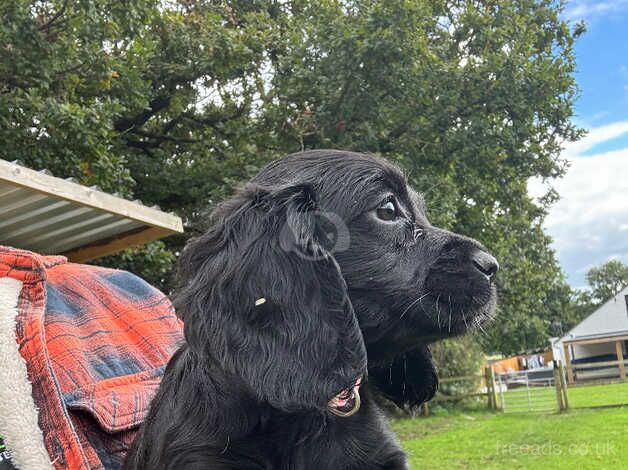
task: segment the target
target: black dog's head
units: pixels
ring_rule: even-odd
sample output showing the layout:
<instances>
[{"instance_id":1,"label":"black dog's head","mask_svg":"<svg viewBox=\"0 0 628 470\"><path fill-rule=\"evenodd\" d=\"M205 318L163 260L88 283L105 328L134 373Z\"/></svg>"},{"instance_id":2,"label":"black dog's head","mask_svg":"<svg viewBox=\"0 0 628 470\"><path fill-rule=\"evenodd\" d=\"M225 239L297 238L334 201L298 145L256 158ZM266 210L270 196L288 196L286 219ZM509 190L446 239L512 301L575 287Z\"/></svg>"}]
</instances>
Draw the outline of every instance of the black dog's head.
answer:
<instances>
[{"instance_id":1,"label":"black dog's head","mask_svg":"<svg viewBox=\"0 0 628 470\"><path fill-rule=\"evenodd\" d=\"M212 228L204 235L189 242L180 258L180 271L184 284L175 301L178 313L183 318L186 340L191 351L239 380L249 393L260 401L286 411L325 410L330 399L351 386L366 373L366 353L360 329L347 293L347 287L336 261L326 248L316 197L311 185L296 183L285 185L268 185L250 184L214 211Z\"/></svg>"},{"instance_id":2,"label":"black dog's head","mask_svg":"<svg viewBox=\"0 0 628 470\"><path fill-rule=\"evenodd\" d=\"M498 266L494 258L476 241L433 227L427 219L422 198L408 185L400 169L382 159L357 153L319 150L290 155L267 165L245 190L215 210L212 230L188 244L179 262L187 283L177 303L185 321L185 334L193 350L206 352L231 372L241 375L260 398L284 409L317 408L365 372L364 338L369 361L369 377L384 394L400 405L415 405L430 397L436 389L436 375L426 345L431 341L468 330L490 318L495 306L493 279ZM255 307L256 300L263 298L265 302Z\"/></svg>"},{"instance_id":3,"label":"black dog's head","mask_svg":"<svg viewBox=\"0 0 628 470\"><path fill-rule=\"evenodd\" d=\"M320 150L290 155L270 164L253 180L260 184L305 183L312 185L319 197L321 218L327 220L326 239L348 286L349 294L363 333L368 353L370 375L386 395L400 405L415 405L431 397L437 388L436 376L426 345L437 339L462 333L492 318L496 302L494 278L498 268L497 261L476 241L432 226L428 221L423 198L408 185L403 173L395 166L384 160L371 156L348 152Z\"/></svg>"}]
</instances>

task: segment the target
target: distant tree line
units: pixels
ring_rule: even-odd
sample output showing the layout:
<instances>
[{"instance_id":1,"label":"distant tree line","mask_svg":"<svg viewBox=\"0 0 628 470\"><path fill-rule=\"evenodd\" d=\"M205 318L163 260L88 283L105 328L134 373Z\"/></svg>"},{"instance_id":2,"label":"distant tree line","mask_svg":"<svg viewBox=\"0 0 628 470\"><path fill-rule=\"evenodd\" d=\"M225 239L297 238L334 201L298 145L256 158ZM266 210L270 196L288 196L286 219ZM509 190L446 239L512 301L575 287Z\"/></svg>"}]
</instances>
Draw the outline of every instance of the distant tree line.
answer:
<instances>
[{"instance_id":1,"label":"distant tree line","mask_svg":"<svg viewBox=\"0 0 628 470\"><path fill-rule=\"evenodd\" d=\"M481 240L498 258L502 267L497 284L501 298L498 321L478 337L484 351L509 353L543 345L558 321L564 328L580 319L579 302L566 282L542 225L547 210L557 196L553 190L537 201L527 195L529 177L558 178L568 166L559 156L562 142L577 140L583 133L571 121L576 90L573 44L585 27L562 20L563 1L465 0L302 0L180 1L134 0L115 2L53 0L38 2L19 0L0 2L0 159L18 160L35 169L47 168L59 177L69 177L183 216L187 233L106 259L102 263L132 270L168 292L172 287L171 272L177 255L187 238L201 231L207 210L274 157L303 149L335 147L379 154L404 166L413 184L425 193L433 223Z\"/></svg>"}]
</instances>

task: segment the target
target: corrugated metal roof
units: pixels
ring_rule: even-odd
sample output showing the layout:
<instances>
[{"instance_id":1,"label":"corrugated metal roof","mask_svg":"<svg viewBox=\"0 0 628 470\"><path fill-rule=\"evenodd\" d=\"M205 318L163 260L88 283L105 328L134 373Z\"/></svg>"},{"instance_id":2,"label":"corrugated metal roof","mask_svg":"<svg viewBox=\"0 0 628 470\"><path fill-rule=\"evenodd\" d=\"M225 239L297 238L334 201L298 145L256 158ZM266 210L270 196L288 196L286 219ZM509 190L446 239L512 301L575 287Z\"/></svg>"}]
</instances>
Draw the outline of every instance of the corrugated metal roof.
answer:
<instances>
[{"instance_id":1,"label":"corrugated metal roof","mask_svg":"<svg viewBox=\"0 0 628 470\"><path fill-rule=\"evenodd\" d=\"M141 204L105 193L96 188L89 188L68 180L57 178L46 172L40 172L0 159L0 244L26 249L45 254L64 254L74 261L85 261L116 252L129 247L184 231L180 217Z\"/></svg>"}]
</instances>

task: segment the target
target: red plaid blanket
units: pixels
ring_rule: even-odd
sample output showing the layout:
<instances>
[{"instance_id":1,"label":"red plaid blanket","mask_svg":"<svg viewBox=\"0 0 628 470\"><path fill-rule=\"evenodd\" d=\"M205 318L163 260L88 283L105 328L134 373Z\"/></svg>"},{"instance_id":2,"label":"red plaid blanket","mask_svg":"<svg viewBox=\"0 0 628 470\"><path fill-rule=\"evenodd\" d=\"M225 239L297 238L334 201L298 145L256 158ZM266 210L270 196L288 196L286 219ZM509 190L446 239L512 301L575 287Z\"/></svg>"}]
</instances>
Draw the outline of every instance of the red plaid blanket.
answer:
<instances>
[{"instance_id":1,"label":"red plaid blanket","mask_svg":"<svg viewBox=\"0 0 628 470\"><path fill-rule=\"evenodd\" d=\"M118 469L157 388L166 364L182 341L182 325L175 315L170 302L162 293L128 272L70 263L62 256L45 257L29 252L0 246L0 277L10 276L24 283L19 298L16 337L22 356L25 360L35 402L39 409L39 425L43 432L45 445L56 469L79 470Z\"/></svg>"}]
</instances>

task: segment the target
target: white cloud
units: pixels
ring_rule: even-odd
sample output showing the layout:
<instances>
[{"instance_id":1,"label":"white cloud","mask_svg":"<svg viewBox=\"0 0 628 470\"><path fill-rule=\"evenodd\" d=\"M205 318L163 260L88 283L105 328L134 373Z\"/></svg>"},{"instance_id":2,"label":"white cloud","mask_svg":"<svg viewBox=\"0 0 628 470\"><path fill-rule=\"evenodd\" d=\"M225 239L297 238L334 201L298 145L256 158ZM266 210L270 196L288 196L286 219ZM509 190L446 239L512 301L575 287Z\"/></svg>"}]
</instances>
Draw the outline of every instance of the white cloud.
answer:
<instances>
[{"instance_id":1,"label":"white cloud","mask_svg":"<svg viewBox=\"0 0 628 470\"><path fill-rule=\"evenodd\" d=\"M584 138L576 142L569 142L564 145L563 157L570 159L574 157L578 157L601 143L609 141L628 133L628 121L622 121L591 129L590 129Z\"/></svg>"},{"instance_id":2,"label":"white cloud","mask_svg":"<svg viewBox=\"0 0 628 470\"><path fill-rule=\"evenodd\" d=\"M572 0L568 5L565 11L566 18L573 21L585 20L590 21L595 18L611 14L621 13L628 4L628 0L615 0L607 1L585 0Z\"/></svg>"},{"instance_id":3,"label":"white cloud","mask_svg":"<svg viewBox=\"0 0 628 470\"><path fill-rule=\"evenodd\" d=\"M628 148L584 156L583 153L593 149L599 144L624 135L628 133L628 121L611 124L590 130L589 134L579 142L565 146L562 156L570 161L571 165L564 178L551 182L552 186L557 190L561 198L551 209L545 223L546 230L554 239L554 244L563 268L567 271L571 285L583 285L584 274L588 268L602 263L613 257L628 263L628 158ZM530 181L529 188L531 196L540 196L547 188L547 184L535 179Z\"/></svg>"}]
</instances>

